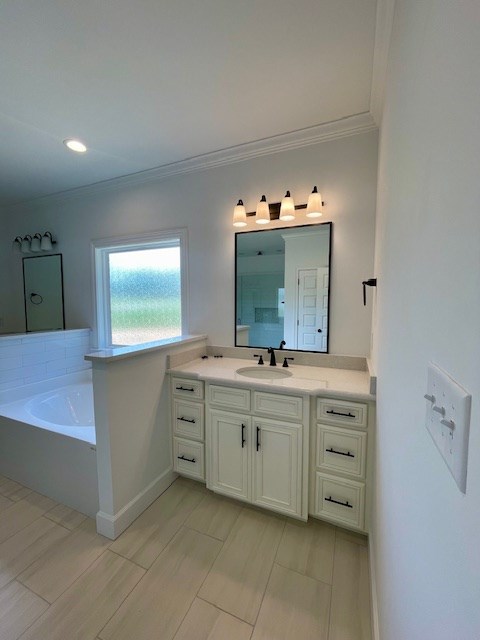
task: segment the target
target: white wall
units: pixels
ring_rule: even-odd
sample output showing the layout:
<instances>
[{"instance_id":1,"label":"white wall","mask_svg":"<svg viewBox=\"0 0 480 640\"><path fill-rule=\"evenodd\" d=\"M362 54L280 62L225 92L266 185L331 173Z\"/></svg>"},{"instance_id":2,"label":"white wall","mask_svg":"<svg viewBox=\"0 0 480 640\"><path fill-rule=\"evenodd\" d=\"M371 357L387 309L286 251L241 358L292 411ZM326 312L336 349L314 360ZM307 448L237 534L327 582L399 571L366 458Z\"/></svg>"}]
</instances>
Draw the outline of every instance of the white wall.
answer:
<instances>
[{"instance_id":1,"label":"white wall","mask_svg":"<svg viewBox=\"0 0 480 640\"><path fill-rule=\"evenodd\" d=\"M376 273L378 282L375 348L378 378L377 489L374 541L382 640L475 640L480 638L480 403L480 6L476 0L397 0L380 149ZM424 426L426 370L429 359L438 363L473 394L467 493L460 493Z\"/></svg>"},{"instance_id":2,"label":"white wall","mask_svg":"<svg viewBox=\"0 0 480 640\"><path fill-rule=\"evenodd\" d=\"M369 353L370 333L370 309L362 308L360 280L371 276L373 265L377 153L377 135L371 132L190 174L94 194L61 199L10 210L6 233L2 235L1 251L10 255L11 302L8 307L5 330L23 331L23 315L21 258L10 253L10 243L14 236L49 229L60 240L56 248L64 257L66 327L93 326L92 307L90 244L92 239L145 232L176 227L188 227L190 260L190 333L208 333L213 344L234 345L234 233L232 225L233 207L239 197L243 198L248 210L254 210L259 198L264 192L270 201L279 201L288 187L299 202L306 201L313 185L317 184L327 204L324 220L333 220L332 316L331 351L338 354L365 355Z\"/></svg>"}]
</instances>

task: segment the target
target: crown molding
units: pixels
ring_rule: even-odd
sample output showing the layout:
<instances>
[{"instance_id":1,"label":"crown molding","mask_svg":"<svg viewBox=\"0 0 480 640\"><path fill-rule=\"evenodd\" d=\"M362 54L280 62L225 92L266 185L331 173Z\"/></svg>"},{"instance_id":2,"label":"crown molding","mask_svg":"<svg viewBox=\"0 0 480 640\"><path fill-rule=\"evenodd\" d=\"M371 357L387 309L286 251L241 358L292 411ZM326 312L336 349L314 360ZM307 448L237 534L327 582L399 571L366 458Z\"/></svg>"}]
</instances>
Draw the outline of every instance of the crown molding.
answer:
<instances>
[{"instance_id":1,"label":"crown molding","mask_svg":"<svg viewBox=\"0 0 480 640\"><path fill-rule=\"evenodd\" d=\"M147 170L44 196L17 203L7 208L11 211L18 211L22 209L29 209L31 205L47 206L54 203L101 193L118 189L166 179L171 177L236 163L267 155L300 148L375 130L377 126L369 111L326 123L212 152Z\"/></svg>"},{"instance_id":2,"label":"crown molding","mask_svg":"<svg viewBox=\"0 0 480 640\"><path fill-rule=\"evenodd\" d=\"M377 126L380 126L383 112L384 98L388 66L388 62L395 8L395 0L377 0L375 38L372 77L372 83L370 103L370 111Z\"/></svg>"}]
</instances>

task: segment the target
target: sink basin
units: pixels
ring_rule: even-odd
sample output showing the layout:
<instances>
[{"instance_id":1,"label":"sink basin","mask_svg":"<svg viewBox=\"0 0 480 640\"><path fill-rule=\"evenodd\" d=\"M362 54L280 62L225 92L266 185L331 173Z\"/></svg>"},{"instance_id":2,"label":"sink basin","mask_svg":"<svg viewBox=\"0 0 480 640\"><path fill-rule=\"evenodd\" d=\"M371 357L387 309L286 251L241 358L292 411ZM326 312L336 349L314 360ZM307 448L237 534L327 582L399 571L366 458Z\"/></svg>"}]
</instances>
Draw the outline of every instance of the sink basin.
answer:
<instances>
[{"instance_id":1,"label":"sink basin","mask_svg":"<svg viewBox=\"0 0 480 640\"><path fill-rule=\"evenodd\" d=\"M269 380L287 378L292 376L292 373L285 368L275 368L268 365L262 367L257 365L258 366L244 367L236 370L236 373L242 376L257 379L267 379Z\"/></svg>"}]
</instances>

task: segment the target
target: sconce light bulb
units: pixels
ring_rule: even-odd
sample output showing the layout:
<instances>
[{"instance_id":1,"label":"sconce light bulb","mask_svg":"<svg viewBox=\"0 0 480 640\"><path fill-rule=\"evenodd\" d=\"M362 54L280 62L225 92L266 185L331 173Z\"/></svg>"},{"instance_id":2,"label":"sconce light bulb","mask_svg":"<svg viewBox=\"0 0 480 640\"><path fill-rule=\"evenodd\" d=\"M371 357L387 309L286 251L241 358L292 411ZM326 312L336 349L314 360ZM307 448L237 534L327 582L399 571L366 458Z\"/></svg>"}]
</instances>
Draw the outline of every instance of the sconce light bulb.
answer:
<instances>
[{"instance_id":1,"label":"sconce light bulb","mask_svg":"<svg viewBox=\"0 0 480 640\"><path fill-rule=\"evenodd\" d=\"M293 198L292 198L289 190L288 189L281 203L279 219L283 221L290 221L295 219L295 207Z\"/></svg>"},{"instance_id":2,"label":"sconce light bulb","mask_svg":"<svg viewBox=\"0 0 480 640\"><path fill-rule=\"evenodd\" d=\"M239 199L237 204L234 208L233 221L233 226L238 227L243 227L247 225L246 214L246 210L242 200Z\"/></svg>"},{"instance_id":3,"label":"sconce light bulb","mask_svg":"<svg viewBox=\"0 0 480 640\"><path fill-rule=\"evenodd\" d=\"M263 195L257 206L256 213L255 222L258 224L268 224L270 221L270 215L269 206L265 195Z\"/></svg>"},{"instance_id":4,"label":"sconce light bulb","mask_svg":"<svg viewBox=\"0 0 480 640\"><path fill-rule=\"evenodd\" d=\"M317 192L317 188L315 185L308 200L306 216L314 218L317 217L321 217L323 214L323 204L321 194Z\"/></svg>"}]
</instances>

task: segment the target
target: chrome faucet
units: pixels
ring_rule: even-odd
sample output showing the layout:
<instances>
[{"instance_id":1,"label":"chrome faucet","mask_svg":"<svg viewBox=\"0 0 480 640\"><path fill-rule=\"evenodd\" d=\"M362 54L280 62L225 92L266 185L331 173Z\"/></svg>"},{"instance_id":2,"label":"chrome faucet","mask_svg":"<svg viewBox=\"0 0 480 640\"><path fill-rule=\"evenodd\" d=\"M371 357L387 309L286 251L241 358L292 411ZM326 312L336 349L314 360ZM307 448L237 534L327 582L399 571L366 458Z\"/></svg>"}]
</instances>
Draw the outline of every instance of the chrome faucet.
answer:
<instances>
[{"instance_id":1,"label":"chrome faucet","mask_svg":"<svg viewBox=\"0 0 480 640\"><path fill-rule=\"evenodd\" d=\"M271 347L269 347L267 351L270 356L270 366L276 366L276 361L275 352L273 348Z\"/></svg>"}]
</instances>

